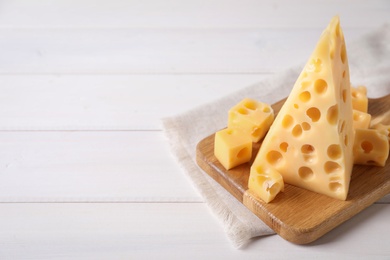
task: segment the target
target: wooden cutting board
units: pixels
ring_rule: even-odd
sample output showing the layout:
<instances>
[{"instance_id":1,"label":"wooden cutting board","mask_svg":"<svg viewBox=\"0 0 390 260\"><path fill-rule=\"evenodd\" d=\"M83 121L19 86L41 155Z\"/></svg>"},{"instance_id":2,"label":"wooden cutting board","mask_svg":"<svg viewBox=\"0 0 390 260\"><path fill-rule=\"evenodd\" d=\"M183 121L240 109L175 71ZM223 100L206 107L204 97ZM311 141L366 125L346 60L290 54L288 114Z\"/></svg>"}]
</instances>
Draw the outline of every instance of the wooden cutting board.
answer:
<instances>
[{"instance_id":1,"label":"wooden cutting board","mask_svg":"<svg viewBox=\"0 0 390 260\"><path fill-rule=\"evenodd\" d=\"M384 167L366 166L354 165L347 201L341 201L297 187L286 184L284 192L280 193L273 201L267 204L250 192L247 187L251 162L239 166L227 171L214 156L214 134L200 141L197 146L196 159L199 166L208 174L263 221L278 234L286 240L299 244L306 244L315 240L369 206L390 192L390 158ZM372 122L390 124L390 95L376 99L369 99L369 112L372 116ZM279 111L285 100L272 104L275 114ZM254 144L252 161L253 160L261 144Z\"/></svg>"}]
</instances>

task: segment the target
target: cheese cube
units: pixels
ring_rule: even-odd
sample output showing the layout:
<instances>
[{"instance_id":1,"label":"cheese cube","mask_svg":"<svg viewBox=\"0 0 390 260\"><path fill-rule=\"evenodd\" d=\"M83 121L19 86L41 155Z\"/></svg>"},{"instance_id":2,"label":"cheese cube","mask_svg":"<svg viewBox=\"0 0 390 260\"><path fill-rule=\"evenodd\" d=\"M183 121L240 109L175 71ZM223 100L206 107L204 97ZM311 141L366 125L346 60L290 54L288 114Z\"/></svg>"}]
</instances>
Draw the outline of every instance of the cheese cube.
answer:
<instances>
[{"instance_id":1,"label":"cheese cube","mask_svg":"<svg viewBox=\"0 0 390 260\"><path fill-rule=\"evenodd\" d=\"M358 110L362 112L367 113L368 109L368 105L367 90L365 86L358 86L357 88L351 87L352 103L353 109Z\"/></svg>"},{"instance_id":2,"label":"cheese cube","mask_svg":"<svg viewBox=\"0 0 390 260\"><path fill-rule=\"evenodd\" d=\"M252 142L250 137L244 134L238 130L227 128L216 132L215 136L214 147L214 155L223 166L228 170L236 166L250 161L252 154Z\"/></svg>"},{"instance_id":3,"label":"cheese cube","mask_svg":"<svg viewBox=\"0 0 390 260\"><path fill-rule=\"evenodd\" d=\"M259 151L251 167L250 178L256 176L255 169L260 166L264 169L273 168L282 175L284 182L341 200L346 200L353 166L353 142L354 138L352 106L352 99L349 74L349 68L346 47L342 30L340 26L338 17L334 17L321 36L314 50L300 75L295 83L291 92L275 119L263 141Z\"/></svg>"},{"instance_id":4,"label":"cheese cube","mask_svg":"<svg viewBox=\"0 0 390 260\"><path fill-rule=\"evenodd\" d=\"M387 136L387 137L390 145L390 124L386 125L386 124L379 123L375 125L371 128L377 129L378 131L386 136Z\"/></svg>"},{"instance_id":5,"label":"cheese cube","mask_svg":"<svg viewBox=\"0 0 390 260\"><path fill-rule=\"evenodd\" d=\"M262 168L262 166L258 166L253 168L252 166L250 176L248 183L248 188L251 190L259 197L267 203L273 200L279 192L284 190L284 183L281 174L274 169L271 168L267 169Z\"/></svg>"},{"instance_id":6,"label":"cheese cube","mask_svg":"<svg viewBox=\"0 0 390 260\"><path fill-rule=\"evenodd\" d=\"M366 129L369 128L371 120L371 115L367 113L362 112L358 110L354 109L353 112L353 129L362 128Z\"/></svg>"},{"instance_id":7,"label":"cheese cube","mask_svg":"<svg viewBox=\"0 0 390 260\"><path fill-rule=\"evenodd\" d=\"M355 136L353 151L354 155L354 163L357 164L366 165L385 166L389 153L389 146L388 137L380 132L379 130L373 129L356 129Z\"/></svg>"},{"instance_id":8,"label":"cheese cube","mask_svg":"<svg viewBox=\"0 0 390 260\"><path fill-rule=\"evenodd\" d=\"M230 109L228 113L228 128L235 129L240 129L244 133L251 137L253 142L257 142L262 139L268 130L274 119L273 109L267 104L253 100L253 99L246 98Z\"/></svg>"}]
</instances>

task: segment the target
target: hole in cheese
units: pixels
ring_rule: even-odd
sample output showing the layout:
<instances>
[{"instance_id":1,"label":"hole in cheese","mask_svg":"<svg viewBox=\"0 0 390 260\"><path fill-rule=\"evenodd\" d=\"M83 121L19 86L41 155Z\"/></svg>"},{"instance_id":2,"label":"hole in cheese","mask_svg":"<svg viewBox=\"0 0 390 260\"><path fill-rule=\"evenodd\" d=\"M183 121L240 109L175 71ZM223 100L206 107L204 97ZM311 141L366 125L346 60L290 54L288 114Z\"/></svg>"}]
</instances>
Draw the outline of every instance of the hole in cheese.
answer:
<instances>
[{"instance_id":1,"label":"hole in cheese","mask_svg":"<svg viewBox=\"0 0 390 260\"><path fill-rule=\"evenodd\" d=\"M342 76L344 79L346 76L346 71L344 69Z\"/></svg>"},{"instance_id":2,"label":"hole in cheese","mask_svg":"<svg viewBox=\"0 0 390 260\"><path fill-rule=\"evenodd\" d=\"M344 137L344 142L345 146L348 146L348 137L346 134Z\"/></svg>"},{"instance_id":3,"label":"hole in cheese","mask_svg":"<svg viewBox=\"0 0 390 260\"><path fill-rule=\"evenodd\" d=\"M330 51L330 57L333 61L334 55L334 49L333 47Z\"/></svg>"},{"instance_id":4,"label":"hole in cheese","mask_svg":"<svg viewBox=\"0 0 390 260\"><path fill-rule=\"evenodd\" d=\"M280 191L280 187L279 183L273 183L270 187L269 182L267 182L267 184L266 191L267 191L272 195L276 194Z\"/></svg>"},{"instance_id":5,"label":"hole in cheese","mask_svg":"<svg viewBox=\"0 0 390 260\"><path fill-rule=\"evenodd\" d=\"M342 153L342 151L340 145L336 144L333 144L328 147L327 152L328 157L334 160L339 159L341 157Z\"/></svg>"},{"instance_id":6,"label":"hole in cheese","mask_svg":"<svg viewBox=\"0 0 390 260\"><path fill-rule=\"evenodd\" d=\"M346 59L346 48L344 44L343 44L341 48L340 57L343 64L345 63Z\"/></svg>"},{"instance_id":7,"label":"hole in cheese","mask_svg":"<svg viewBox=\"0 0 390 260\"><path fill-rule=\"evenodd\" d=\"M339 182L330 182L329 184L329 188L331 191L336 192L340 190L341 190L342 186L343 185Z\"/></svg>"},{"instance_id":8,"label":"hole in cheese","mask_svg":"<svg viewBox=\"0 0 390 260\"><path fill-rule=\"evenodd\" d=\"M290 128L288 127L292 126L294 120L292 116L289 115L285 115L285 116L282 121L282 126L285 128Z\"/></svg>"},{"instance_id":9,"label":"hole in cheese","mask_svg":"<svg viewBox=\"0 0 390 260\"><path fill-rule=\"evenodd\" d=\"M302 133L302 127L298 124L296 125L295 125L292 131L292 135L295 137L299 137Z\"/></svg>"},{"instance_id":10,"label":"hole in cheese","mask_svg":"<svg viewBox=\"0 0 390 260\"><path fill-rule=\"evenodd\" d=\"M311 129L311 125L309 123L305 122L303 122L302 125L303 130L306 131L310 130Z\"/></svg>"},{"instance_id":11,"label":"hole in cheese","mask_svg":"<svg viewBox=\"0 0 390 260\"><path fill-rule=\"evenodd\" d=\"M282 142L279 146L279 148L282 150L280 151L286 152L288 147L288 143L286 142Z\"/></svg>"},{"instance_id":12,"label":"hole in cheese","mask_svg":"<svg viewBox=\"0 0 390 260\"><path fill-rule=\"evenodd\" d=\"M312 108L309 108L306 112L307 115L311 118L312 122L316 122L320 119L321 115L321 113L319 109L315 107L310 107Z\"/></svg>"},{"instance_id":13,"label":"hole in cheese","mask_svg":"<svg viewBox=\"0 0 390 260\"><path fill-rule=\"evenodd\" d=\"M303 159L307 162L314 162L312 161L316 158L315 149L312 145L306 144L301 147L301 151L303 155Z\"/></svg>"},{"instance_id":14,"label":"hole in cheese","mask_svg":"<svg viewBox=\"0 0 390 260\"><path fill-rule=\"evenodd\" d=\"M329 174L336 173L341 170L341 166L337 163L332 161L328 161L324 164L324 168L325 172Z\"/></svg>"},{"instance_id":15,"label":"hole in cheese","mask_svg":"<svg viewBox=\"0 0 390 260\"><path fill-rule=\"evenodd\" d=\"M248 110L244 108L240 108L236 111L239 111L237 112L243 115L247 115L248 114Z\"/></svg>"},{"instance_id":16,"label":"hole in cheese","mask_svg":"<svg viewBox=\"0 0 390 260\"><path fill-rule=\"evenodd\" d=\"M241 158L245 158L249 153L250 152L248 147L246 147L242 148L237 154L236 157L240 159Z\"/></svg>"},{"instance_id":17,"label":"hole in cheese","mask_svg":"<svg viewBox=\"0 0 390 260\"><path fill-rule=\"evenodd\" d=\"M246 101L244 104L245 107L251 110L256 110L257 108L257 104L254 102L250 101Z\"/></svg>"},{"instance_id":18,"label":"hole in cheese","mask_svg":"<svg viewBox=\"0 0 390 260\"><path fill-rule=\"evenodd\" d=\"M311 145L310 144L306 144L301 147L301 152L305 154L311 154L315 152L315 148Z\"/></svg>"},{"instance_id":19,"label":"hole in cheese","mask_svg":"<svg viewBox=\"0 0 390 260\"><path fill-rule=\"evenodd\" d=\"M299 107L299 105L297 104L292 105L294 106L294 108L298 109Z\"/></svg>"},{"instance_id":20,"label":"hole in cheese","mask_svg":"<svg viewBox=\"0 0 390 260\"><path fill-rule=\"evenodd\" d=\"M365 140L365 142L364 140L361 144L361 148L363 149L364 153L370 153L373 149L373 144L370 142Z\"/></svg>"},{"instance_id":21,"label":"hole in cheese","mask_svg":"<svg viewBox=\"0 0 390 260\"><path fill-rule=\"evenodd\" d=\"M267 157L266 155L266 160L272 165L276 165L282 161L282 157L283 158L281 153L277 151L271 150L273 151L268 152Z\"/></svg>"},{"instance_id":22,"label":"hole in cheese","mask_svg":"<svg viewBox=\"0 0 390 260\"><path fill-rule=\"evenodd\" d=\"M271 110L268 106L264 106L266 107L263 107L262 111L265 113L270 113L271 111Z\"/></svg>"},{"instance_id":23,"label":"hole in cheese","mask_svg":"<svg viewBox=\"0 0 390 260\"><path fill-rule=\"evenodd\" d=\"M258 174L264 174L264 170L262 166L261 167L260 165L255 168L255 169Z\"/></svg>"},{"instance_id":24,"label":"hole in cheese","mask_svg":"<svg viewBox=\"0 0 390 260\"><path fill-rule=\"evenodd\" d=\"M346 102L347 98L347 91L345 88L342 92L342 97L344 104Z\"/></svg>"},{"instance_id":25,"label":"hole in cheese","mask_svg":"<svg viewBox=\"0 0 390 260\"><path fill-rule=\"evenodd\" d=\"M301 179L302 178L304 180L308 180L314 176L312 169L308 167L304 166L299 168L298 173Z\"/></svg>"},{"instance_id":26,"label":"hole in cheese","mask_svg":"<svg viewBox=\"0 0 390 260\"><path fill-rule=\"evenodd\" d=\"M343 120L340 128L339 133L343 133L344 131L345 125L345 121Z\"/></svg>"},{"instance_id":27,"label":"hole in cheese","mask_svg":"<svg viewBox=\"0 0 390 260\"><path fill-rule=\"evenodd\" d=\"M337 123L338 119L338 109L337 105L334 105L330 107L327 112L327 119L329 124L334 125Z\"/></svg>"},{"instance_id":28,"label":"hole in cheese","mask_svg":"<svg viewBox=\"0 0 390 260\"><path fill-rule=\"evenodd\" d=\"M310 92L306 91L302 92L299 96L299 98L302 102L306 102L310 100L311 96Z\"/></svg>"},{"instance_id":29,"label":"hole in cheese","mask_svg":"<svg viewBox=\"0 0 390 260\"><path fill-rule=\"evenodd\" d=\"M314 88L315 90L318 94L322 94L326 92L327 88L327 82L325 80L321 79L317 79L314 84Z\"/></svg>"}]
</instances>

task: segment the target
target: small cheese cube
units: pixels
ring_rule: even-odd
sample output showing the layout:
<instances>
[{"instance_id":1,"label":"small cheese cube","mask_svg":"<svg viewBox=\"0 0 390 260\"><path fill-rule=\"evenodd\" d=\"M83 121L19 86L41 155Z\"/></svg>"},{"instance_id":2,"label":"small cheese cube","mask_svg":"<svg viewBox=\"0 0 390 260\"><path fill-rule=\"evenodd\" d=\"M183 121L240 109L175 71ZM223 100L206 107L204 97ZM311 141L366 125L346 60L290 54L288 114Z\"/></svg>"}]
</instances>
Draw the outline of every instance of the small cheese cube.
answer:
<instances>
[{"instance_id":1,"label":"small cheese cube","mask_svg":"<svg viewBox=\"0 0 390 260\"><path fill-rule=\"evenodd\" d=\"M227 128L216 132L215 136L214 147L214 155L224 167L228 170L234 167L247 162L250 161L252 154L252 142L251 138L243 133L236 129L231 129Z\"/></svg>"},{"instance_id":2,"label":"small cheese cube","mask_svg":"<svg viewBox=\"0 0 390 260\"><path fill-rule=\"evenodd\" d=\"M386 124L379 123L375 125L372 128L376 129L381 133L388 137L389 145L390 143L390 124L386 125Z\"/></svg>"},{"instance_id":3,"label":"small cheese cube","mask_svg":"<svg viewBox=\"0 0 390 260\"><path fill-rule=\"evenodd\" d=\"M248 188L265 202L268 203L273 200L278 193L284 190L284 184L282 176L279 172L274 169L270 168L266 170L261 166L259 165L251 168L250 177L248 183Z\"/></svg>"},{"instance_id":4,"label":"small cheese cube","mask_svg":"<svg viewBox=\"0 0 390 260\"><path fill-rule=\"evenodd\" d=\"M362 112L358 110L354 109L353 112L353 125L354 129L360 128L364 128L365 129L369 128L371 120L371 115L367 113Z\"/></svg>"},{"instance_id":5,"label":"small cheese cube","mask_svg":"<svg viewBox=\"0 0 390 260\"><path fill-rule=\"evenodd\" d=\"M352 103L352 105L353 109L358 110L362 112L367 113L368 109L368 105L367 90L365 86L358 86L357 88L351 87Z\"/></svg>"},{"instance_id":6,"label":"small cheese cube","mask_svg":"<svg viewBox=\"0 0 390 260\"><path fill-rule=\"evenodd\" d=\"M385 166L389 153L389 146L388 137L383 134L379 131L375 129L356 129L354 143L353 151L354 159L354 164L369 165L381 166Z\"/></svg>"},{"instance_id":7,"label":"small cheese cube","mask_svg":"<svg viewBox=\"0 0 390 260\"><path fill-rule=\"evenodd\" d=\"M264 136L269 129L274 119L274 113L272 108L267 104L253 100L253 99L246 98L230 109L228 115L228 128L235 129L239 129L246 134L251 137L253 142L257 142L264 137Z\"/></svg>"}]
</instances>

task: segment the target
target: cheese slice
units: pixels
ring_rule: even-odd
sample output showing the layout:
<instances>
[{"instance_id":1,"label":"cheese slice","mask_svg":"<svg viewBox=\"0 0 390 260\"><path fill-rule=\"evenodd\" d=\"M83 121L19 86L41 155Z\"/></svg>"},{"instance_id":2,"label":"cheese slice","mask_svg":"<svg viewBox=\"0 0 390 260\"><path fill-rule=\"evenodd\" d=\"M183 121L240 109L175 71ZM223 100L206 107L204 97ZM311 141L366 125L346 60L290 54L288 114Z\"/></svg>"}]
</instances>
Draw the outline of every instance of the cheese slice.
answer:
<instances>
[{"instance_id":1,"label":"cheese slice","mask_svg":"<svg viewBox=\"0 0 390 260\"><path fill-rule=\"evenodd\" d=\"M353 142L354 138L352 104L348 61L343 33L337 15L331 21L322 34L316 47L297 80L290 94L264 139L250 171L250 178L254 179L262 173L257 171L258 167L265 169L270 168L275 170L282 175L284 182L338 199L345 200L347 197L353 164ZM261 197L261 192L252 191Z\"/></svg>"}]
</instances>

